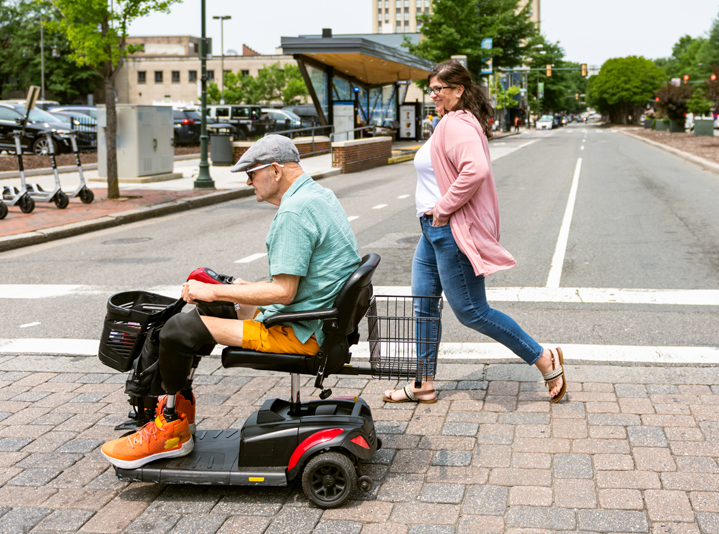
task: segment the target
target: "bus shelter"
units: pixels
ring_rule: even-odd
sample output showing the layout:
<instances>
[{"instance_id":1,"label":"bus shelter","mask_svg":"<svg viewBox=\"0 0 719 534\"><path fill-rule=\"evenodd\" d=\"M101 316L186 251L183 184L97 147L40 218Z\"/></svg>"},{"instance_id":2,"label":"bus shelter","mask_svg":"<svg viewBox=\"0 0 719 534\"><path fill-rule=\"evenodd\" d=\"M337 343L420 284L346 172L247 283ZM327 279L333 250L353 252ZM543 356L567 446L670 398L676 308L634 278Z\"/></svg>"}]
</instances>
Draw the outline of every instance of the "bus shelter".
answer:
<instances>
[{"instance_id":1,"label":"bus shelter","mask_svg":"<svg viewBox=\"0 0 719 534\"><path fill-rule=\"evenodd\" d=\"M334 131L338 134L369 125L399 127L400 109L412 81L425 79L433 66L431 62L413 55L397 47L389 46L373 40L368 37L352 36L334 37L326 33L321 37L308 36L296 37L282 37L281 43L284 54L291 55L296 59L322 126L334 125ZM354 135L348 134L334 139L352 139Z\"/></svg>"}]
</instances>

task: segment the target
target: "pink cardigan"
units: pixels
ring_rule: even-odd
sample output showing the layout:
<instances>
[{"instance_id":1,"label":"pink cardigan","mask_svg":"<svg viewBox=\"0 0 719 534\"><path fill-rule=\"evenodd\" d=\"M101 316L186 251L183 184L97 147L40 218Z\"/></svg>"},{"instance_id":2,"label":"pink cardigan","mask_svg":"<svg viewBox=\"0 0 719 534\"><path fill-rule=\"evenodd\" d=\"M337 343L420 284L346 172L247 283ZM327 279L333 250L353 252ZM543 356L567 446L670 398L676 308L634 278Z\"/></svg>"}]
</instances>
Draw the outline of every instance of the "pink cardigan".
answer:
<instances>
[{"instance_id":1,"label":"pink cardigan","mask_svg":"<svg viewBox=\"0 0 719 534\"><path fill-rule=\"evenodd\" d=\"M453 111L443 117L433 135L431 150L431 161L442 197L434 206L435 216L443 220L449 219L452 233L459 248L469 259L476 275L489 275L495 272L511 268L517 264L512 255L499 244L500 232L498 199L491 166L488 141L477 118L469 111Z\"/></svg>"}]
</instances>

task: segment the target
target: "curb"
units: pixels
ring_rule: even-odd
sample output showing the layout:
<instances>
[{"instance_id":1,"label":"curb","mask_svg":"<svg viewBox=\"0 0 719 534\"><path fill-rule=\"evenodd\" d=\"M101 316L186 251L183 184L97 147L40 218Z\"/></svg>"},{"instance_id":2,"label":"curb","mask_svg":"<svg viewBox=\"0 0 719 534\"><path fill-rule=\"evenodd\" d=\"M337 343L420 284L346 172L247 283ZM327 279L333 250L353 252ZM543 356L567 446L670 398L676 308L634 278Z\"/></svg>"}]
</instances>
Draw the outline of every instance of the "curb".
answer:
<instances>
[{"instance_id":1,"label":"curb","mask_svg":"<svg viewBox=\"0 0 719 534\"><path fill-rule=\"evenodd\" d=\"M0 237L0 252L6 251L88 233L95 231L199 208L247 197L254 195L254 190L250 188L244 188L214 192L209 194L135 209L96 218L15 235ZM312 179L317 180L341 174L341 170L338 168L311 174Z\"/></svg>"},{"instance_id":2,"label":"curb","mask_svg":"<svg viewBox=\"0 0 719 534\"><path fill-rule=\"evenodd\" d=\"M42 175L49 175L53 173L51 167L34 169L25 170L25 176L28 177ZM20 171L5 171L0 173L0 180L7 179L20 178ZM186 154L182 155L174 156L174 161L177 161L193 159L199 159L199 154ZM58 167L58 174L66 173L77 172L77 167L73 165L67 166ZM82 171L97 170L99 164L95 163L82 165ZM4 156L8 158L12 156Z\"/></svg>"},{"instance_id":3,"label":"curb","mask_svg":"<svg viewBox=\"0 0 719 534\"><path fill-rule=\"evenodd\" d=\"M704 158L690 154L664 144L651 140L642 137L625 131L621 129L616 130L622 134L639 140L664 150L696 164L700 165L711 171L719 173L719 165Z\"/></svg>"}]
</instances>

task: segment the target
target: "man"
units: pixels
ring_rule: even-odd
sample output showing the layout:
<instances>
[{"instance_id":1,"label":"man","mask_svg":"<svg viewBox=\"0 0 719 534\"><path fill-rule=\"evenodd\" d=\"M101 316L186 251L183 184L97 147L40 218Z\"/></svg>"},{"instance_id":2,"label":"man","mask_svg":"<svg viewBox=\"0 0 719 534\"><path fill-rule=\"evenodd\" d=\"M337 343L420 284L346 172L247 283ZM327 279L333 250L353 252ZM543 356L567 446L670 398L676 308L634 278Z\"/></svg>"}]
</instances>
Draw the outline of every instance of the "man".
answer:
<instances>
[{"instance_id":1,"label":"man","mask_svg":"<svg viewBox=\"0 0 719 534\"><path fill-rule=\"evenodd\" d=\"M156 419L132 435L105 443L101 452L114 465L128 469L137 468L156 459L188 455L194 447L190 424L194 425L195 401L188 381L197 354L209 354L215 343L265 352L315 355L323 341L322 322L318 320L266 328L260 321L279 312L303 311L331 307L343 284L361 263L357 244L344 211L333 193L317 184L301 169L298 150L289 139L280 135L268 135L255 143L230 171L248 173L247 184L253 187L258 202L267 202L279 207L266 238L270 281L253 283L239 279L232 285L206 284L192 280L182 286L182 298L189 303L225 301L235 304L237 319L200 315L197 309L177 315L167 321L160 334L159 366L163 387L168 395L160 400Z\"/></svg>"}]
</instances>

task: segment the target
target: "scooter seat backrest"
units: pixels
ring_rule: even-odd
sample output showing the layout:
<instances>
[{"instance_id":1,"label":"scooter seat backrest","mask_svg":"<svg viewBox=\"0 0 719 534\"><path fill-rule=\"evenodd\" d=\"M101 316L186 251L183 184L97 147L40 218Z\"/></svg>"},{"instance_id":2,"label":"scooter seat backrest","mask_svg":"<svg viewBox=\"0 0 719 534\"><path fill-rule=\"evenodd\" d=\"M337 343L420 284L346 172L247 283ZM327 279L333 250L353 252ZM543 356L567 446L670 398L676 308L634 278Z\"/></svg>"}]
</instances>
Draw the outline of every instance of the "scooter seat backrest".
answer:
<instances>
[{"instance_id":1,"label":"scooter seat backrest","mask_svg":"<svg viewBox=\"0 0 719 534\"><path fill-rule=\"evenodd\" d=\"M335 299L334 307L338 309L338 333L342 335L348 335L354 332L362 318L368 310L372 294L372 277L380 261L380 256L371 252L362 258L361 264L347 280Z\"/></svg>"}]
</instances>

